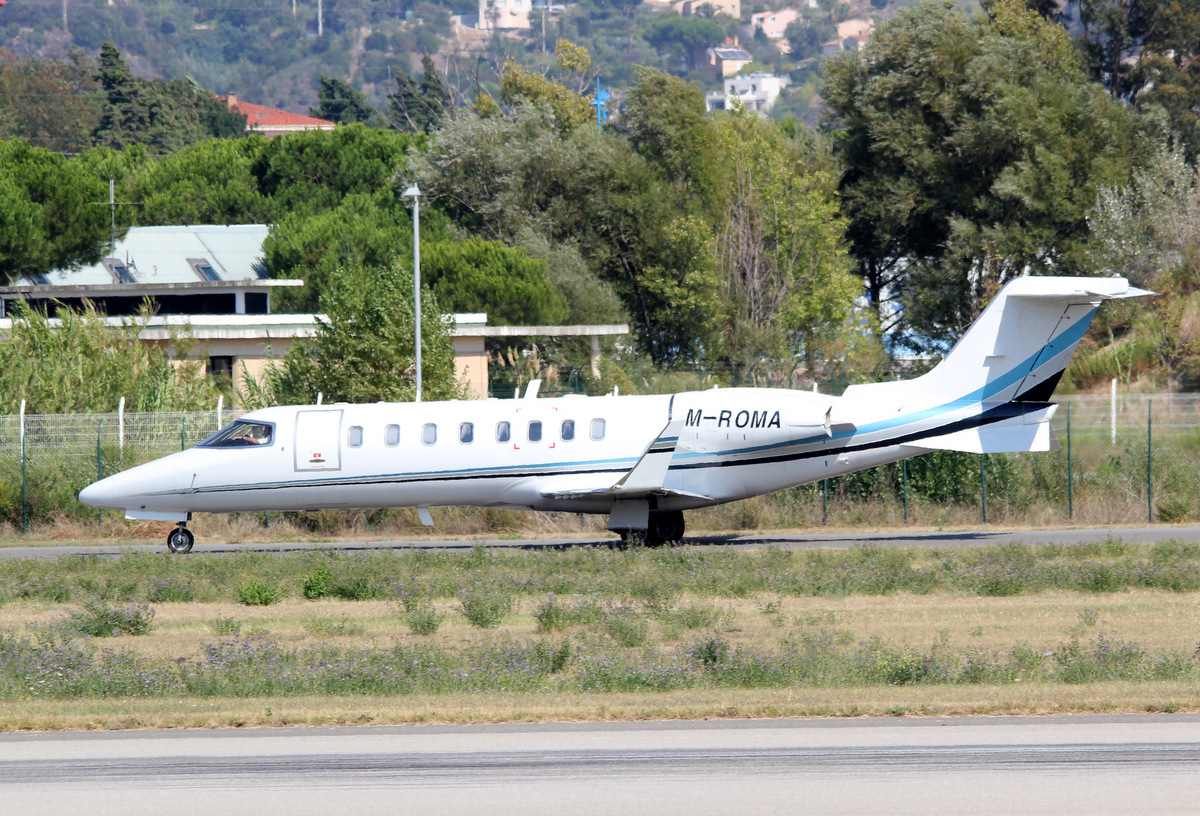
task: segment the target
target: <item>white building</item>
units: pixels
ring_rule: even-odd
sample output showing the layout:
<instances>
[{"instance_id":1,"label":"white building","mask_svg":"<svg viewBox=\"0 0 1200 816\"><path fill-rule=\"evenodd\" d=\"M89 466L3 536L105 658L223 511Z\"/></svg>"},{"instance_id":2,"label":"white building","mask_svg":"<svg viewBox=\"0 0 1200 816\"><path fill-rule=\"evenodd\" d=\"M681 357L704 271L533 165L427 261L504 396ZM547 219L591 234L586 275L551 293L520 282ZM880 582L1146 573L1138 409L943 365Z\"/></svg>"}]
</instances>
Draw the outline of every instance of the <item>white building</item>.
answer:
<instances>
[{"instance_id":1,"label":"white building","mask_svg":"<svg viewBox=\"0 0 1200 816\"><path fill-rule=\"evenodd\" d=\"M765 115L769 112L781 94L783 88L790 84L790 76L765 73L755 73L742 76L727 77L724 81L724 90L706 94L706 106L708 111L732 109L738 100L744 108Z\"/></svg>"},{"instance_id":2,"label":"white building","mask_svg":"<svg viewBox=\"0 0 1200 816\"><path fill-rule=\"evenodd\" d=\"M777 40L784 37L788 25L802 16L796 8L786 8L776 11L770 11L762 12L751 15L751 30L761 28L768 39Z\"/></svg>"},{"instance_id":3,"label":"white building","mask_svg":"<svg viewBox=\"0 0 1200 816\"><path fill-rule=\"evenodd\" d=\"M533 0L479 0L478 9L478 29L483 30L528 30L532 28Z\"/></svg>"}]
</instances>

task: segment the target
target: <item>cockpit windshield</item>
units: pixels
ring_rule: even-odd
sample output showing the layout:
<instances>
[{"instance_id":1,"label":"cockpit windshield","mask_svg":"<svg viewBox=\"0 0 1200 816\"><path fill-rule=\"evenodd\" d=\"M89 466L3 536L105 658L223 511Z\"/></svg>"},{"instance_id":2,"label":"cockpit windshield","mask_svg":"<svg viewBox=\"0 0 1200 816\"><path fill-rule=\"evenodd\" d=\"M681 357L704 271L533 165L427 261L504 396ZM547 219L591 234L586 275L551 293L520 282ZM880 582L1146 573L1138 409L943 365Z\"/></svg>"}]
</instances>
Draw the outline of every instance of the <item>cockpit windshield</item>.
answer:
<instances>
[{"instance_id":1,"label":"cockpit windshield","mask_svg":"<svg viewBox=\"0 0 1200 816\"><path fill-rule=\"evenodd\" d=\"M274 426L270 423L237 420L201 442L198 447L235 447L268 446L272 443Z\"/></svg>"}]
</instances>

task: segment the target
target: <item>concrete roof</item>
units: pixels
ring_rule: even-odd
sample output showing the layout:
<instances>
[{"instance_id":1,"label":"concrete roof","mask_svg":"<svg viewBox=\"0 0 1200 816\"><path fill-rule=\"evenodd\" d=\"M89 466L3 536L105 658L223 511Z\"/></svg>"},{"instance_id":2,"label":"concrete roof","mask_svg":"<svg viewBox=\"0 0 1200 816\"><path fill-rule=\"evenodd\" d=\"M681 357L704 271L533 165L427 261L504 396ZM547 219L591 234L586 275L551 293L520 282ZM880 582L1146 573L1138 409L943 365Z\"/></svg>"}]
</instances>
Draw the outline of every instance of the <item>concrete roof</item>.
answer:
<instances>
[{"instance_id":1,"label":"concrete roof","mask_svg":"<svg viewBox=\"0 0 1200 816\"><path fill-rule=\"evenodd\" d=\"M262 245L268 234L267 225L193 225L185 226L134 227L103 257L125 264L136 283L158 284L206 281L189 260L201 261L211 268L219 280L256 280L267 277L262 261ZM45 273L45 285L78 285L118 284L113 271L102 262L77 269L60 269ZM41 282L24 277L14 282L18 285L33 285Z\"/></svg>"}]
</instances>

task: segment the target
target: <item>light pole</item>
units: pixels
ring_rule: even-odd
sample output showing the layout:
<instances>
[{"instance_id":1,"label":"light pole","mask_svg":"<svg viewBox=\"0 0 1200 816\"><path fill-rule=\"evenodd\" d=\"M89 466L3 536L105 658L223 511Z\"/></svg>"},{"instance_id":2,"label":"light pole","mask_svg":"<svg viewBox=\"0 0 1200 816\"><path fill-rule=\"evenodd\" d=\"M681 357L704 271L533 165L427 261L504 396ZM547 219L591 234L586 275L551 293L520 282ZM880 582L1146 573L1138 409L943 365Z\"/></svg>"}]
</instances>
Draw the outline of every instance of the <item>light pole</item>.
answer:
<instances>
[{"instance_id":1,"label":"light pole","mask_svg":"<svg viewBox=\"0 0 1200 816\"><path fill-rule=\"evenodd\" d=\"M404 196L413 198L413 243L415 326L415 401L419 403L422 399L421 303L420 298L420 248L419 225L419 200L420 192L418 187L415 183L405 191Z\"/></svg>"}]
</instances>

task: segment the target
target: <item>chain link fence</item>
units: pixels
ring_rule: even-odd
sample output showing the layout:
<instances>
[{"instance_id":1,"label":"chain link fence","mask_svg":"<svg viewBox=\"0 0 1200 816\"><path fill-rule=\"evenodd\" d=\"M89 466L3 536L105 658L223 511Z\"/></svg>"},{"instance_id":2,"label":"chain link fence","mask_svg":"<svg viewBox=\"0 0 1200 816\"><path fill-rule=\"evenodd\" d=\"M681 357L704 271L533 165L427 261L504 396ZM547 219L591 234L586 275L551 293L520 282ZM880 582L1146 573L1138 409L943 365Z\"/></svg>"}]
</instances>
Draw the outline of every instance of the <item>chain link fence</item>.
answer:
<instances>
[{"instance_id":1,"label":"chain link fence","mask_svg":"<svg viewBox=\"0 0 1200 816\"><path fill-rule=\"evenodd\" d=\"M1114 395L1062 397L1053 425L1061 448L1047 453L980 455L940 452L755 500L772 510L760 519L751 512L723 516L733 525L807 527L823 523L940 525L949 523L1060 524L1117 524L1184 521L1200 517L1200 395ZM195 444L242 413L216 409L207 412L30 416L20 416L0 416L0 523L22 528L60 518L84 521L99 517L97 510L79 505L77 492L96 479Z\"/></svg>"},{"instance_id":2,"label":"chain link fence","mask_svg":"<svg viewBox=\"0 0 1200 816\"><path fill-rule=\"evenodd\" d=\"M240 409L215 409L208 411L157 413L125 413L57 415L0 415L0 522L26 529L31 521L44 522L60 517L75 519L98 518L99 512L78 503L77 492L95 480L196 444L242 413Z\"/></svg>"}]
</instances>

